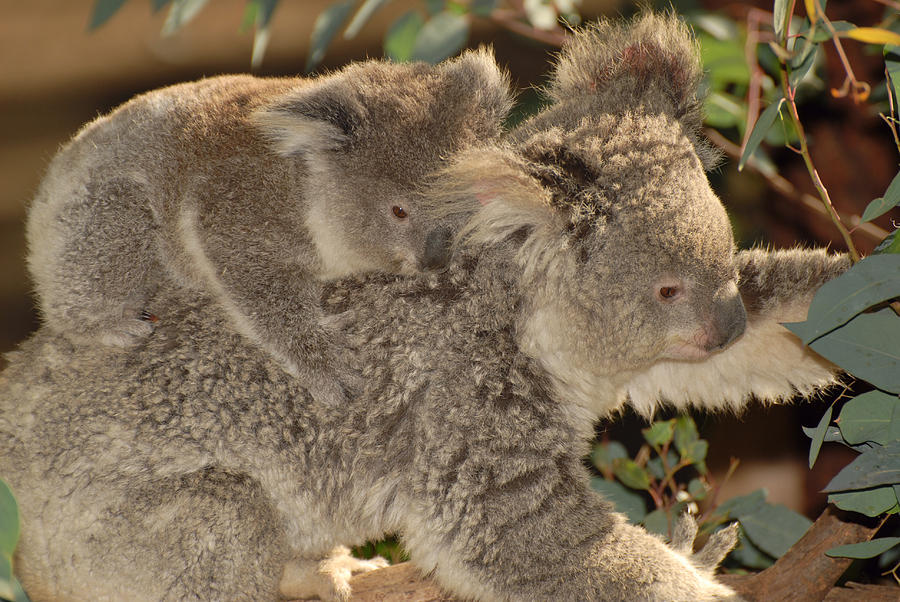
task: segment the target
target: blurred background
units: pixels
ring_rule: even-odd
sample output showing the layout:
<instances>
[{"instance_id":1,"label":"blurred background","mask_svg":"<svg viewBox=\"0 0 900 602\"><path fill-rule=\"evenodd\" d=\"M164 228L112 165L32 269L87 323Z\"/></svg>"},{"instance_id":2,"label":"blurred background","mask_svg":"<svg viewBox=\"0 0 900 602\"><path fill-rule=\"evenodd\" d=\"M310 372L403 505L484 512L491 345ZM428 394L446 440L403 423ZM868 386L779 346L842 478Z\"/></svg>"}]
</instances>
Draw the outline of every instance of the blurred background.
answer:
<instances>
[{"instance_id":1,"label":"blurred background","mask_svg":"<svg viewBox=\"0 0 900 602\"><path fill-rule=\"evenodd\" d=\"M26 208L52 155L80 126L138 93L165 85L217 74L250 71L255 37L252 25L246 26L248 0L213 0L173 35L160 35L169 14L166 8L155 11L153 0L129 0L96 28L88 28L95 14L95 0L0 0L0 225L0 354L10 350L38 326L24 266L23 224ZM762 172L736 169L735 152L747 127L740 114L747 108L744 96L752 74L744 55L747 33L763 22L772 2L729 2L710 0L659 4L705 20L704 59L728 61L736 82L712 83L722 104L738 104L717 117L717 142L726 152L726 161L710 177L732 216L741 246L830 245L840 251L843 246L833 226L809 194L815 192L800 158L777 143L765 148ZM812 515L824 505L824 496L815 493L852 455L824 450L814 474L805 468L808 442L798 435L800 424L815 424L823 409L806 406L753 408L742 417L698 417L702 434L710 440L712 470L723 470L731 456L740 456L743 465L728 485L736 494L766 485L771 499ZM897 148L888 129L873 110L820 91L841 87L844 76L833 48L827 46L814 73L813 92L801 106L817 165L838 210L852 222L872 199L882 195L897 171ZM506 18L472 18L465 45L490 44L520 90L541 84L563 28L554 22L546 31L512 26ZM284 0L278 3L267 26L268 44L261 64L251 71L261 75L294 75L303 73L310 54L310 41L316 19L334 0ZM315 72L336 68L352 60L383 56L384 33L411 10L426 14L451 2L393 0L382 4L351 40L337 34ZM634 2L619 0L544 3L527 1L478 3L523 10L548 5L562 15L572 4L583 19L630 14L636 9ZM861 44L844 45L858 78L869 82L876 102L884 81L882 55ZM870 0L828 3L829 17L861 24L878 22L893 3ZM895 209L855 235L861 251L869 252L900 217ZM734 26L717 38L715 23ZM634 430L635 419L609 428ZM534 92L522 95L534 107Z\"/></svg>"}]
</instances>

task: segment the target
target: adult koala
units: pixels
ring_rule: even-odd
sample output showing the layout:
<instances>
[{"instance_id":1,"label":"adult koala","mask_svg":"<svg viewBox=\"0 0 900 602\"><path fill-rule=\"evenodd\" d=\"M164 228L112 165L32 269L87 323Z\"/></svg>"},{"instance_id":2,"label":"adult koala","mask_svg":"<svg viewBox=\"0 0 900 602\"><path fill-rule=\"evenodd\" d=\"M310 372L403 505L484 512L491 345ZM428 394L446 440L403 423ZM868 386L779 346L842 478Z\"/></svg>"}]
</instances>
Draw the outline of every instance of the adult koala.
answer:
<instances>
[{"instance_id":1,"label":"adult koala","mask_svg":"<svg viewBox=\"0 0 900 602\"><path fill-rule=\"evenodd\" d=\"M401 533L413 561L455 595L480 600L711 600L734 597L711 573L735 536L729 530L692 555L693 525L684 523L670 547L627 521L590 488L583 463L594 421L630 402L647 413L660 401L718 406L742 404L752 394L771 401L832 383L834 368L779 328L778 321L801 319L816 287L845 269L847 261L817 252L735 253L723 209L706 184L696 133L698 61L687 31L671 17L645 16L628 26L605 24L585 31L564 51L550 89L556 104L514 133L507 144L465 153L435 184L434 193L448 202L440 213L465 221L454 262L445 273L408 276L376 275L329 284L321 308L345 326L342 359L366 382L363 393L340 408L316 403L273 359L230 329L226 309L166 285L153 300L172 314L143 345L126 354L78 346L44 328L9 356L10 365L0 378L0 470L20 499L24 525L15 570L33 599L197 599L260 600L311 595L341 599L349 594L330 550L391 531Z\"/></svg>"}]
</instances>

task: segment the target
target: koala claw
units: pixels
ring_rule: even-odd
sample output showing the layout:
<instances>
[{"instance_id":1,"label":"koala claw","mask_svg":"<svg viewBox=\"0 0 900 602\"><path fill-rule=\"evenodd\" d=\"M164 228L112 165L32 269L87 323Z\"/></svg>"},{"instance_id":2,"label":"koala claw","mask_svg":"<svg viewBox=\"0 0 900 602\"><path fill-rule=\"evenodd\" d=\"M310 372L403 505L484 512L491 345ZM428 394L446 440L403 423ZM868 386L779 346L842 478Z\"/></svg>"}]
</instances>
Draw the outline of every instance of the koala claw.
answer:
<instances>
[{"instance_id":1,"label":"koala claw","mask_svg":"<svg viewBox=\"0 0 900 602\"><path fill-rule=\"evenodd\" d=\"M316 597L327 602L346 602L351 596L350 578L355 574L372 571L389 565L384 558L376 557L369 560L360 560L350 555L350 550L343 546L337 546L322 561L299 560L289 563L285 568L280 585L280 591L283 596L289 598L307 598Z\"/></svg>"}]
</instances>

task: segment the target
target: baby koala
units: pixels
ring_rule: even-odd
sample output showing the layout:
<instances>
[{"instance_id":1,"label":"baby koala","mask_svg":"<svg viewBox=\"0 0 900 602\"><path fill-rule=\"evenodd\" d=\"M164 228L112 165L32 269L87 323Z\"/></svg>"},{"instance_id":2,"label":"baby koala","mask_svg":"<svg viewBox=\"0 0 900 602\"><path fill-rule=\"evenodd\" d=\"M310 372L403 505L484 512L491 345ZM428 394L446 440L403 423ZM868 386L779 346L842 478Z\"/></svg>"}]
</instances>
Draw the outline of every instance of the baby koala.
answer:
<instances>
[{"instance_id":1,"label":"baby koala","mask_svg":"<svg viewBox=\"0 0 900 602\"><path fill-rule=\"evenodd\" d=\"M53 159L30 209L27 226L28 262L44 324L79 343L131 347L153 332L153 312L165 316L165 309L145 306L163 278L214 297L228 312L233 327L277 358L320 402L337 403L344 399L346 383L338 381L332 329L319 319L320 281L375 270L403 273L440 266L446 252L448 231L420 214L421 184L457 149L498 136L511 102L508 80L488 50L477 50L436 66L369 61L352 64L333 74L312 79L221 76L151 91L86 125Z\"/></svg>"}]
</instances>

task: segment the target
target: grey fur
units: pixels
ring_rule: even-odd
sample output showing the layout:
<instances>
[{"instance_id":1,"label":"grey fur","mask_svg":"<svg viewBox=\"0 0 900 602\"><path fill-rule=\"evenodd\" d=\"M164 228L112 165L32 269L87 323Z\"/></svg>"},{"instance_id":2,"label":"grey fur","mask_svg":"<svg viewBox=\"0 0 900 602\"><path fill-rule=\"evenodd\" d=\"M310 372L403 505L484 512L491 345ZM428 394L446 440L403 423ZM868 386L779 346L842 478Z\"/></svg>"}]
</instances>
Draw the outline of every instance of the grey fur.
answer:
<instances>
[{"instance_id":1,"label":"grey fur","mask_svg":"<svg viewBox=\"0 0 900 602\"><path fill-rule=\"evenodd\" d=\"M507 81L488 51L478 50L438 66L368 61L316 79L266 79L227 75L147 93L87 125L54 159L31 208L28 221L29 265L45 325L87 344L136 345L153 330L143 311L167 318L167 308L147 305L151 294L167 274L188 289L210 293L228 310L233 326L283 362L290 373L301 377L316 397L332 402L342 398L338 357L332 344L333 329L318 322L317 301L320 280L373 270L408 273L444 262L446 231L427 221L419 210L423 199L418 184L458 148L497 136L511 101ZM408 214L401 219L393 213L396 206Z\"/></svg>"},{"instance_id":2,"label":"grey fur","mask_svg":"<svg viewBox=\"0 0 900 602\"><path fill-rule=\"evenodd\" d=\"M0 475L9 480L21 503L24 527L15 569L34 599L194 599L265 600L312 591L337 598L347 594L340 586L315 589L335 548L393 531L401 534L414 562L450 592L474 600L725 600L736 596L712 577L714 568L734 542L734 530L724 532L695 554L690 553L695 527L687 518L670 546L626 520L592 490L584 463L595 420L613 415L628 402L649 415L661 403L735 408L751 399L776 400L833 383L836 370L785 332L778 322L802 318L815 288L847 267L847 260L817 251L735 252L720 202L709 192L691 128L669 104L643 106L641 96L565 124L545 113L503 143L466 152L434 182L433 194L447 202L438 212L463 224L454 260L445 272L404 276L377 274L327 283L321 310L341 325L341 361L364 382L361 394L339 407L313 403L302 382L290 377L272 357L236 332L222 304L165 282L152 299L171 313L151 339L128 353L86 349L45 327L8 357L11 364L0 377ZM647 25L683 31L673 20L650 16L638 22L636 32ZM682 287L680 295L659 295L668 286Z\"/></svg>"}]
</instances>

